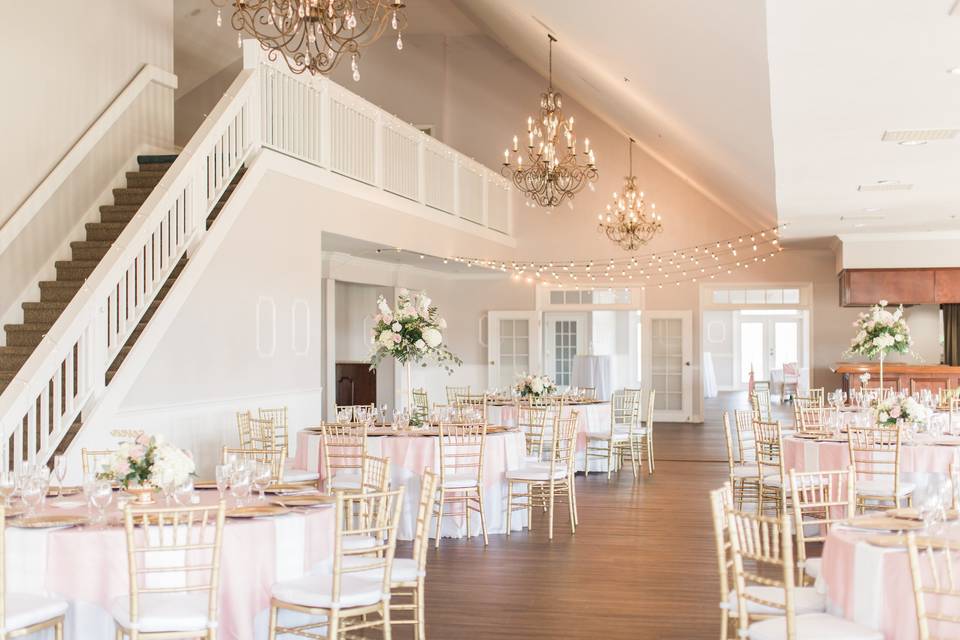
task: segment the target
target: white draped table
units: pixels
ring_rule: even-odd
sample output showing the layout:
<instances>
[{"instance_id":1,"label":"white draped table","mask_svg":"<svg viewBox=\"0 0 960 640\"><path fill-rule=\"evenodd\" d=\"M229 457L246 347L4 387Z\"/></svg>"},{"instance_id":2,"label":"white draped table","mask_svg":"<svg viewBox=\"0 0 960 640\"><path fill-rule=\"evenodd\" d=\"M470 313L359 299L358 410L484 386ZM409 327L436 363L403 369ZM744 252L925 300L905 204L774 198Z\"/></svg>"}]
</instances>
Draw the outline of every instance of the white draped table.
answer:
<instances>
[{"instance_id":1,"label":"white draped table","mask_svg":"<svg viewBox=\"0 0 960 640\"><path fill-rule=\"evenodd\" d=\"M128 564L124 527L112 525L43 529L22 529L8 525L6 543L7 591L57 595L71 603L66 618L65 637L81 639L114 638L114 628L109 606L112 600L128 595ZM270 590L274 582L298 578L320 563L329 560L333 550L334 508L326 505L275 517L250 519L228 519L225 525L222 544L218 638L226 640L266 639ZM55 508L54 503L84 503L72 496L50 501L44 512L59 514L84 514L85 507ZM216 491L199 491L201 502L215 504L218 498ZM117 523L121 514L114 506L108 514L110 522ZM52 630L32 635L27 638L52 638Z\"/></svg>"},{"instance_id":2,"label":"white draped table","mask_svg":"<svg viewBox=\"0 0 960 640\"><path fill-rule=\"evenodd\" d=\"M585 456L587 441L587 434L592 433L604 434L610 432L611 418L611 409L610 402L598 401L592 402L575 403L563 406L565 415L569 411L576 411L578 415L578 431L575 466L575 471L586 471ZM517 426L517 410L515 404L495 404L488 404L488 421L492 424ZM590 461L589 471L606 472L606 460L597 458Z\"/></svg>"},{"instance_id":3,"label":"white draped table","mask_svg":"<svg viewBox=\"0 0 960 640\"><path fill-rule=\"evenodd\" d=\"M397 538L411 541L415 533L416 515L420 492L420 478L425 468L439 474L439 440L437 436L399 432L395 435L368 435L368 454L390 459L391 488L405 487L404 505ZM521 467L525 453L524 433L517 431L488 434L485 446L483 468L483 491L485 519L488 534L506 533L507 527L505 512L507 492L505 472ZM322 480L325 473L324 466L321 462L321 434L308 429L298 433L297 451L293 467L320 473ZM462 537L466 535L466 521L459 517L444 517L441 532L442 537ZM514 513L512 522L514 530L519 530L526 526L526 511ZM471 513L471 533L475 536L481 534L479 514ZM431 535L436 530L431 526Z\"/></svg>"}]
</instances>

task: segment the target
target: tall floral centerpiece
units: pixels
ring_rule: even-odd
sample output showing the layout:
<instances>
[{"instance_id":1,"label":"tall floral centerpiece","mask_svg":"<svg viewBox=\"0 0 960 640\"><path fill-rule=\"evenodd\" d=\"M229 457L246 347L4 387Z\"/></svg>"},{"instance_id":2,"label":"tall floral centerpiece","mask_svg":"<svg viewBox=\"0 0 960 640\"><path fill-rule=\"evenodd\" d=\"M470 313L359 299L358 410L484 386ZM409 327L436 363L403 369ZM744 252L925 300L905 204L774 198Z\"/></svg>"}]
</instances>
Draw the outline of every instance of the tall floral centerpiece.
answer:
<instances>
[{"instance_id":1,"label":"tall floral centerpiece","mask_svg":"<svg viewBox=\"0 0 960 640\"><path fill-rule=\"evenodd\" d=\"M407 407L412 409L412 364L418 363L425 367L431 362L438 364L449 373L453 373L453 366L462 364L461 359L451 353L444 344L443 333L447 326L446 321L440 315L436 306L431 305L431 299L421 292L411 292L406 289L399 289L396 306L392 309L382 295L377 302L378 312L374 317L375 325L372 332L372 350L370 358L371 368L377 367L384 358L391 357L404 366L406 384L405 395Z\"/></svg>"},{"instance_id":2,"label":"tall floral centerpiece","mask_svg":"<svg viewBox=\"0 0 960 640\"><path fill-rule=\"evenodd\" d=\"M556 391L556 386L549 376L543 375L529 375L521 374L514 388L521 397L539 397L551 395Z\"/></svg>"},{"instance_id":3,"label":"tall floral centerpiece","mask_svg":"<svg viewBox=\"0 0 960 640\"><path fill-rule=\"evenodd\" d=\"M903 305L898 306L892 313L886 309L888 304L886 300L881 300L869 312L860 314L852 324L858 331L845 355L850 356L857 355L879 359L880 371L879 377L881 393L883 389L883 366L886 355L890 353L911 353L912 340L909 329L903 317Z\"/></svg>"},{"instance_id":4,"label":"tall floral centerpiece","mask_svg":"<svg viewBox=\"0 0 960 640\"><path fill-rule=\"evenodd\" d=\"M187 452L172 445L159 436L150 436L142 434L132 440L123 442L113 454L100 475L121 484L124 488L136 494L139 503L151 503L154 488L175 487L184 484L195 471L195 465L191 455Z\"/></svg>"}]
</instances>

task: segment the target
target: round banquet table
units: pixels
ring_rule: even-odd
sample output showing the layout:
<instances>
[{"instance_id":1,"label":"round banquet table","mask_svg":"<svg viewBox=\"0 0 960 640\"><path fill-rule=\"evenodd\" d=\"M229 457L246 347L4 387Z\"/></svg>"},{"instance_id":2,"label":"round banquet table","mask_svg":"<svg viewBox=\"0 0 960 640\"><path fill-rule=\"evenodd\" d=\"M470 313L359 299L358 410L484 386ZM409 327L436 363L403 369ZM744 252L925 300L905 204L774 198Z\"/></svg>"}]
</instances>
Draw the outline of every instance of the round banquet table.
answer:
<instances>
[{"instance_id":1,"label":"round banquet table","mask_svg":"<svg viewBox=\"0 0 960 640\"><path fill-rule=\"evenodd\" d=\"M901 478L922 489L928 484L933 476L946 476L949 472L949 465L956 459L960 459L960 436L943 436L938 438L925 434L920 434L914 442L902 443L900 464ZM785 437L783 441L784 466L787 471L794 469L798 471L829 471L846 469L850 464L849 449L845 436L836 439L822 440L803 439L792 436Z\"/></svg>"},{"instance_id":2,"label":"round banquet table","mask_svg":"<svg viewBox=\"0 0 960 640\"><path fill-rule=\"evenodd\" d=\"M6 571L8 592L18 592L57 595L70 602L65 627L65 638L114 638L114 625L109 611L112 600L127 595L129 582L125 530L119 523L121 514L114 504L107 513L110 526L96 525L69 528L23 529L8 524L6 532ZM274 517L226 520L222 542L218 638L234 640L266 639L268 630L268 612L271 586L276 582L300 577L321 562L328 561L333 551L334 510L330 504ZM82 495L48 500L42 512L59 515L87 513ZM197 491L203 504L215 504L218 498L217 491ZM25 637L32 639L53 638L52 629Z\"/></svg>"},{"instance_id":3,"label":"round banquet table","mask_svg":"<svg viewBox=\"0 0 960 640\"><path fill-rule=\"evenodd\" d=\"M564 411L576 411L578 415L578 430L575 466L575 471L586 471L585 456L588 433L609 433L611 421L611 406L609 401L597 401L564 405ZM488 404L488 420L490 424L517 426L517 410L515 404ZM606 459L595 458L590 461L589 471L606 472Z\"/></svg>"},{"instance_id":4,"label":"round banquet table","mask_svg":"<svg viewBox=\"0 0 960 640\"><path fill-rule=\"evenodd\" d=\"M834 527L828 536L823 550L821 575L816 587L827 596L829 611L870 628L881 631L887 640L917 640L918 634L912 581L907 551L902 547L876 546L868 541L879 534ZM932 637L954 637L958 626L945 627L938 635L935 624L931 629ZM960 530L953 524L948 535L960 537ZM951 611L951 615L960 615L960 611Z\"/></svg>"},{"instance_id":5,"label":"round banquet table","mask_svg":"<svg viewBox=\"0 0 960 640\"><path fill-rule=\"evenodd\" d=\"M398 531L398 540L413 540L420 490L420 477L426 467L439 474L439 437L413 432L399 432L389 435L368 435L368 454L390 459L391 488L405 487L404 504ZM525 453L524 433L517 431L488 434L485 446L482 476L485 521L488 534L506 533L507 527L505 514L507 491L505 472L521 467ZM323 481L325 472L321 459L321 434L309 428L298 432L297 449L292 467L319 473ZM440 534L444 537L462 537L466 535L466 521L460 517L444 517ZM511 530L520 530L526 526L526 511L518 511L513 514ZM473 536L481 535L479 514L471 512L471 532ZM435 531L434 526L429 527L431 536Z\"/></svg>"}]
</instances>

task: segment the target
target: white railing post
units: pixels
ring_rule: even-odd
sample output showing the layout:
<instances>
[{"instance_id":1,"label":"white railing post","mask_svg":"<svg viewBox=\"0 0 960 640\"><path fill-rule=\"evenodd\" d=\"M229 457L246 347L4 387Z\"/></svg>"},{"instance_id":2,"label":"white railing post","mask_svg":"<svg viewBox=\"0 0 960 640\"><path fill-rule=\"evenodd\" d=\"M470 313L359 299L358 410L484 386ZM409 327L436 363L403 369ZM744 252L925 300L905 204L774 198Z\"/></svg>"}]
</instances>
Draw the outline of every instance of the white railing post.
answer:
<instances>
[{"instance_id":1,"label":"white railing post","mask_svg":"<svg viewBox=\"0 0 960 640\"><path fill-rule=\"evenodd\" d=\"M425 142L427 135L421 131L417 144L417 161L418 165L417 188L417 195L416 200L422 204L426 203L426 179L427 169L426 165Z\"/></svg>"},{"instance_id":2,"label":"white railing post","mask_svg":"<svg viewBox=\"0 0 960 640\"><path fill-rule=\"evenodd\" d=\"M385 159L385 155L383 147L384 143L384 113L376 110L374 120L374 148L373 152L374 162L374 185L380 189L384 189Z\"/></svg>"},{"instance_id":3,"label":"white railing post","mask_svg":"<svg viewBox=\"0 0 960 640\"><path fill-rule=\"evenodd\" d=\"M460 204L460 188L461 160L459 157L455 157L452 164L453 168L453 192L452 213L459 218L461 217L461 212L462 208Z\"/></svg>"}]
</instances>

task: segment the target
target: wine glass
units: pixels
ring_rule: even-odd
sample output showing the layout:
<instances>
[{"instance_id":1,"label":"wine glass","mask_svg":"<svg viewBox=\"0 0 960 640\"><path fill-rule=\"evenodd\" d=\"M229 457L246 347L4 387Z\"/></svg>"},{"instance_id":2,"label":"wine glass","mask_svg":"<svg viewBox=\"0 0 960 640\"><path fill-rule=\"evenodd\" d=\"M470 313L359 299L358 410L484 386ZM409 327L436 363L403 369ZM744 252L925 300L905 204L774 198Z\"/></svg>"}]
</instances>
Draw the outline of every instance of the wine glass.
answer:
<instances>
[{"instance_id":1,"label":"wine glass","mask_svg":"<svg viewBox=\"0 0 960 640\"><path fill-rule=\"evenodd\" d=\"M63 482L65 478L67 470L67 461L65 455L56 455L54 458L54 475L56 476L58 485L58 497L62 496Z\"/></svg>"},{"instance_id":2,"label":"wine glass","mask_svg":"<svg viewBox=\"0 0 960 640\"><path fill-rule=\"evenodd\" d=\"M269 486L273 478L272 467L269 463L259 462L255 464L252 480L253 487L259 494L259 500L264 502L265 498L264 491Z\"/></svg>"},{"instance_id":3,"label":"wine glass","mask_svg":"<svg viewBox=\"0 0 960 640\"><path fill-rule=\"evenodd\" d=\"M192 478L188 476L185 481L177 485L174 491L174 498L177 504L182 505L190 505L194 489Z\"/></svg>"},{"instance_id":4,"label":"wine glass","mask_svg":"<svg viewBox=\"0 0 960 640\"><path fill-rule=\"evenodd\" d=\"M96 484L98 480L95 472L89 471L84 474L82 485L83 494L87 503L88 516L91 512L92 508L92 497Z\"/></svg>"},{"instance_id":5,"label":"wine glass","mask_svg":"<svg viewBox=\"0 0 960 640\"><path fill-rule=\"evenodd\" d=\"M177 484L173 478L165 478L161 480L160 485L161 491L164 497L165 505L170 506L172 502L173 496L177 486Z\"/></svg>"},{"instance_id":6,"label":"wine glass","mask_svg":"<svg viewBox=\"0 0 960 640\"><path fill-rule=\"evenodd\" d=\"M10 499L15 492L17 487L17 480L15 474L10 471L0 471L0 495L3 499L5 507L10 507Z\"/></svg>"},{"instance_id":7,"label":"wine glass","mask_svg":"<svg viewBox=\"0 0 960 640\"><path fill-rule=\"evenodd\" d=\"M251 470L245 465L236 465L233 469L230 475L230 491L236 502L236 506L243 506L246 498L250 497L252 476Z\"/></svg>"},{"instance_id":8,"label":"wine glass","mask_svg":"<svg viewBox=\"0 0 960 640\"><path fill-rule=\"evenodd\" d=\"M20 491L21 497L27 508L27 515L31 516L35 515L37 508L42 502L46 492L46 487L42 479L36 476L28 476L24 481Z\"/></svg>"},{"instance_id":9,"label":"wine glass","mask_svg":"<svg viewBox=\"0 0 960 640\"><path fill-rule=\"evenodd\" d=\"M215 475L219 499L223 501L225 492L229 485L231 469L233 468L228 464L222 464L215 467Z\"/></svg>"},{"instance_id":10,"label":"wine glass","mask_svg":"<svg viewBox=\"0 0 960 640\"><path fill-rule=\"evenodd\" d=\"M113 495L113 490L112 483L107 480L98 480L94 486L91 496L91 501L97 512L96 523L103 523L106 519L106 510L112 501Z\"/></svg>"}]
</instances>

